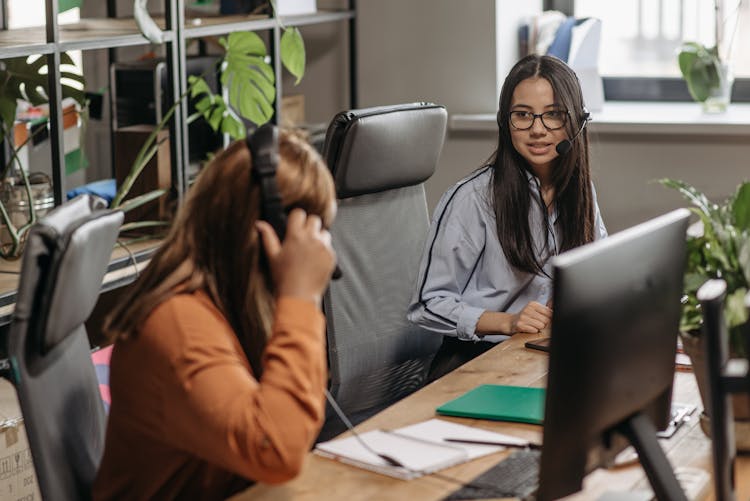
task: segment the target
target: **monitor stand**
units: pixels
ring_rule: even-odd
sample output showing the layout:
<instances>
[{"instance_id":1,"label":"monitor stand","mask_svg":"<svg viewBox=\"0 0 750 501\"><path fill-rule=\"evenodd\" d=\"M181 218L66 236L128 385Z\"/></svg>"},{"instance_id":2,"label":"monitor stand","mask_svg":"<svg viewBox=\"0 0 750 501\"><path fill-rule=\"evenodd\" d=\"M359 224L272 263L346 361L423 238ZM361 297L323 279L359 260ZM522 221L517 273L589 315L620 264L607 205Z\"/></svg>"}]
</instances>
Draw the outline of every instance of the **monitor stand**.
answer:
<instances>
[{"instance_id":1,"label":"monitor stand","mask_svg":"<svg viewBox=\"0 0 750 501\"><path fill-rule=\"evenodd\" d=\"M617 430L624 435L636 449L642 466L645 471L657 500L680 501L687 501L687 498L667 458L658 441L656 428L648 416L639 412L620 424Z\"/></svg>"}]
</instances>

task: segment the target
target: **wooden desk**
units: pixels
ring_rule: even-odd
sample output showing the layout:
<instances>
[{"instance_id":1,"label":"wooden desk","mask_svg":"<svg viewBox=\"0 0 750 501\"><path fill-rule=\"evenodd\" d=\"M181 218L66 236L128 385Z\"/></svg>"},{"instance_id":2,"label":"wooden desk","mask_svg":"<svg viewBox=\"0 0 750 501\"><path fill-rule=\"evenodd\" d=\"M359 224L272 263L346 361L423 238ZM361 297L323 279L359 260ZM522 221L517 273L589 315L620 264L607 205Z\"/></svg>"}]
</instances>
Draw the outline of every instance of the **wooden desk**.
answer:
<instances>
[{"instance_id":1,"label":"wooden desk","mask_svg":"<svg viewBox=\"0 0 750 501\"><path fill-rule=\"evenodd\" d=\"M480 384L494 384L544 386L547 370L548 354L524 348L522 343L538 335L517 335L453 372L397 403L356 427L359 432L381 428L390 429L419 422L434 417L437 406ZM444 480L429 476L409 481L398 480L320 457L310 453L301 473L295 480L280 486L256 485L230 499L234 501L251 500L347 500L439 500L460 486ZM699 428L697 411L692 417L674 436L663 444L673 465L698 467L710 472L711 455L710 443ZM648 482L639 464L611 470L597 470L586 477L583 491L567 499L580 500L596 499L603 493L609 491L624 491L648 487ZM540 443L542 438L541 426L470 419L441 417L459 423L518 436ZM443 474L467 482L504 458L509 452L503 451L443 470ZM701 406L693 373L678 372L675 376L674 401ZM747 499L750 494L750 457L742 457L738 463L737 477L741 499Z\"/></svg>"}]
</instances>

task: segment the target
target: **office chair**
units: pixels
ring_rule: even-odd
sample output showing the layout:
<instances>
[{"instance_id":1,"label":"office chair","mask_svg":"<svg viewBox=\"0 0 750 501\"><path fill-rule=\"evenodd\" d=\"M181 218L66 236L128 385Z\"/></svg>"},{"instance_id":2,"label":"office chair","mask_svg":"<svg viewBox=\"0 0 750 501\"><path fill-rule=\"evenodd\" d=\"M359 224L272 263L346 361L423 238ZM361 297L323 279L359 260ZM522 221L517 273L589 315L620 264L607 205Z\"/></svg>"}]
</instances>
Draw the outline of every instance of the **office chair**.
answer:
<instances>
[{"instance_id":1,"label":"office chair","mask_svg":"<svg viewBox=\"0 0 750 501\"><path fill-rule=\"evenodd\" d=\"M440 346L441 337L421 330L407 321L406 312L416 278L424 241L427 235L429 220L423 182L433 174L442 148L446 128L447 114L444 107L427 103L408 104L346 111L335 116L327 131L323 154L334 177L338 201L338 214L330 233L344 277L331 283L323 302L326 317L331 393L344 411L355 424L422 386L432 359ZM330 415L320 439L333 435L339 419Z\"/></svg>"},{"instance_id":2,"label":"office chair","mask_svg":"<svg viewBox=\"0 0 750 501\"><path fill-rule=\"evenodd\" d=\"M94 308L123 216L122 212L104 211L101 199L87 195L82 195L52 210L30 230L23 258L17 300L9 332L10 379L17 391L41 495L44 499L77 500L90 498L90 491L103 451L106 421L84 323Z\"/></svg>"},{"instance_id":3,"label":"office chair","mask_svg":"<svg viewBox=\"0 0 750 501\"><path fill-rule=\"evenodd\" d=\"M734 473L734 465L736 454L733 411L731 397L732 393L750 393L750 376L747 359L729 359L728 336L723 310L727 284L722 279L712 279L703 284L696 294L701 304L703 319L703 334L706 339L706 364L710 407L707 411L709 415L712 443L715 500L730 501L735 499L734 488L735 484ZM750 293L745 299L746 307L750 307ZM746 332L744 338L747 339L750 332ZM750 329L745 323L745 329Z\"/></svg>"}]
</instances>

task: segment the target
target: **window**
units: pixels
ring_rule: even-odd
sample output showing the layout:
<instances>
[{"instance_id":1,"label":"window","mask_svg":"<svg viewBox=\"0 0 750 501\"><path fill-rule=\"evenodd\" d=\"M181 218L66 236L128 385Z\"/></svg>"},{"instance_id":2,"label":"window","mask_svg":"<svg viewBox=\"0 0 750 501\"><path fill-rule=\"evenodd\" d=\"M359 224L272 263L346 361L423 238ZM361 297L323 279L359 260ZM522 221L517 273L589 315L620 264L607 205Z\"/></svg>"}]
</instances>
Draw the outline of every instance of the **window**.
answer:
<instances>
[{"instance_id":1,"label":"window","mask_svg":"<svg viewBox=\"0 0 750 501\"><path fill-rule=\"evenodd\" d=\"M596 17L602 19L602 37L600 50L599 69L604 81L606 99L615 100L638 100L687 101L691 100L679 70L676 52L683 41L697 41L709 46L714 46L716 28L713 0L621 0L617 1L585 0L553 0L545 2L545 8L561 10L577 17ZM750 101L750 0L723 0L723 43L721 49L722 55L731 62L735 77L733 101Z\"/></svg>"},{"instance_id":2,"label":"window","mask_svg":"<svg viewBox=\"0 0 750 501\"><path fill-rule=\"evenodd\" d=\"M8 29L36 26L44 26L46 14L44 1L12 0L7 0ZM74 22L80 20L80 9L76 7L60 13L58 16L58 23L63 24Z\"/></svg>"}]
</instances>

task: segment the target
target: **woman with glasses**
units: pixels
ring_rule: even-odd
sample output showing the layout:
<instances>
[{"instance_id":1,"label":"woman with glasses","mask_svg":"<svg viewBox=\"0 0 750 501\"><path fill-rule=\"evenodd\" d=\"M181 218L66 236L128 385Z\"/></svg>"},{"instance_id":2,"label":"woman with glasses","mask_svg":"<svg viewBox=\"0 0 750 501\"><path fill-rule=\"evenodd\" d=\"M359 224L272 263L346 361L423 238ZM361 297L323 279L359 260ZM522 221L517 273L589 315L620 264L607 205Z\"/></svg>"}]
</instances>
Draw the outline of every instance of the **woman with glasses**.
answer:
<instances>
[{"instance_id":1,"label":"woman with glasses","mask_svg":"<svg viewBox=\"0 0 750 501\"><path fill-rule=\"evenodd\" d=\"M515 333L541 333L548 329L551 319L551 256L606 236L590 175L588 135L585 126L588 118L577 76L564 62L549 56L530 55L522 59L512 68L503 85L497 117L499 129L498 145L487 164L459 182L444 194L433 215L432 225L426 243L417 284L408 315L412 322L444 336L443 345L433 364L430 378L439 377Z\"/></svg>"}]
</instances>

